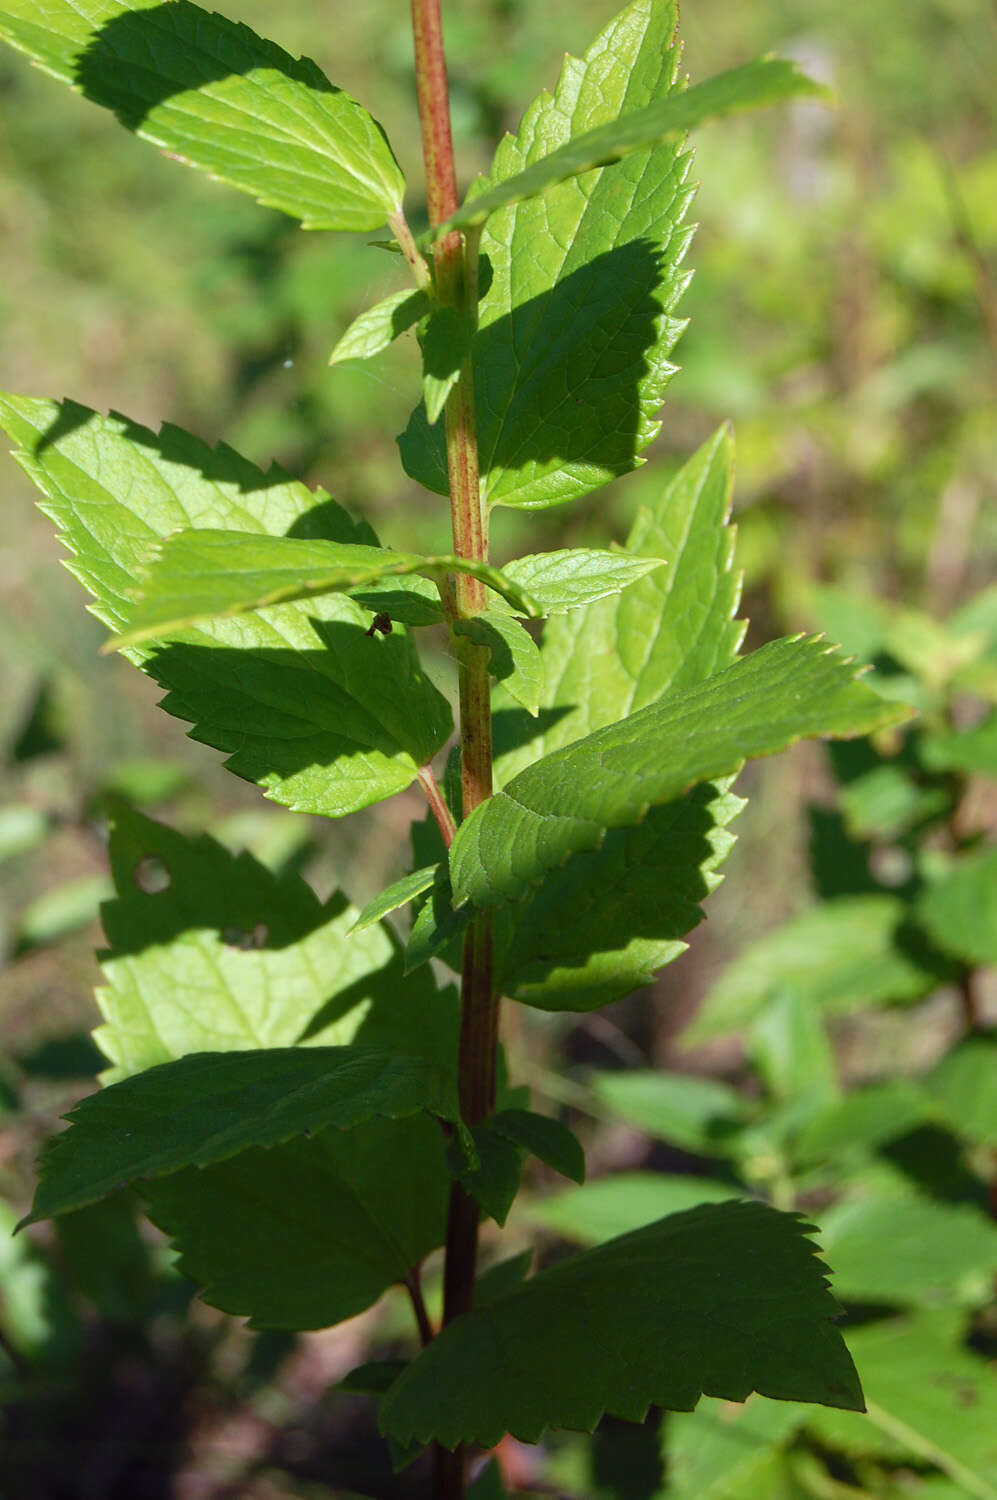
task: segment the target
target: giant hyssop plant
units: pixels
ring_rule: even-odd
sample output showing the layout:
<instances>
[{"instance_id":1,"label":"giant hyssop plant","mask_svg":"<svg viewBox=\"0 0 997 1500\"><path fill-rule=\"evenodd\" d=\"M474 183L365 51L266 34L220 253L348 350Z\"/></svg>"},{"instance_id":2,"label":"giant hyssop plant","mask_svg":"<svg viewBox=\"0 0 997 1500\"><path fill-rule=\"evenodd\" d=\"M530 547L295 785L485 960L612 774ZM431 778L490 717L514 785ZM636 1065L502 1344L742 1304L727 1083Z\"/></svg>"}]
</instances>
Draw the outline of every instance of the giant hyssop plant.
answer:
<instances>
[{"instance_id":1,"label":"giant hyssop plant","mask_svg":"<svg viewBox=\"0 0 997 1500\"><path fill-rule=\"evenodd\" d=\"M657 431L689 241L686 130L707 117L817 91L787 63L764 58L688 89L679 73L675 0L634 0L531 106L461 205L457 196L438 0L412 0L412 15L430 230L416 238L404 216L404 179L377 121L309 62L186 0L3 0L0 33L42 66L166 151L323 231L389 228L412 284L363 314L342 336L332 358L369 358L414 325L423 351L423 398L399 444L407 474L450 500L453 552L432 557L391 550L327 495L166 425L158 434L76 404L5 395L0 415L118 649L167 690L163 705L278 803L338 818L420 783L432 818L416 830L417 867L358 914L340 894L323 906L297 876L280 877L119 808L110 828L117 897L104 911L108 937L99 1042L113 1067L45 1153L30 1221L71 1211L134 1184L209 1301L262 1327L319 1329L364 1310L395 1283L408 1288L422 1350L411 1362L362 1372L353 1384L378 1393L381 1429L403 1450L435 1443L439 1495L464 1494L467 1445L494 1446L506 1432L533 1441L547 1425L590 1430L605 1412L639 1420L651 1404L687 1410L705 1393L741 1401L751 1392L854 1409L863 1402L807 1224L760 1202L708 1203L627 1234L528 1278L520 1261L474 1305L479 1216L504 1222L528 1152L575 1179L585 1168L576 1138L497 1082L499 1002L586 1012L637 989L680 952L731 842L732 780L747 758L777 753L803 736L858 736L902 717L819 638L787 638L741 658L730 531L731 437L721 429L637 519L624 549L539 551L498 568L488 561L488 514L495 504L540 510L580 497L635 467ZM418 631L443 627L459 664L458 744L440 784L433 768L454 730L452 709L419 665ZM445 1245L443 1325L434 1328L420 1288L420 1265ZM382 919L412 902L416 912L404 949ZM436 982L434 956L460 972L460 990ZM548 619L540 645L522 620Z\"/></svg>"}]
</instances>

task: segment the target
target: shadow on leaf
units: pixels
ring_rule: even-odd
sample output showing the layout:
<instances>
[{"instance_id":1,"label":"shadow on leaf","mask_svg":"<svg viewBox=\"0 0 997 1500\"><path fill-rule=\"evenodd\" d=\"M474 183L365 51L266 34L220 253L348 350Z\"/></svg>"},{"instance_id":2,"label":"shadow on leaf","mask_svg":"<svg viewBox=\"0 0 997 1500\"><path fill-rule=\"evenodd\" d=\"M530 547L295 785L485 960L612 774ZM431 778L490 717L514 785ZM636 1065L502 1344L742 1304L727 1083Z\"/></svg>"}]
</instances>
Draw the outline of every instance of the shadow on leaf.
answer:
<instances>
[{"instance_id":1,"label":"shadow on leaf","mask_svg":"<svg viewBox=\"0 0 997 1500\"><path fill-rule=\"evenodd\" d=\"M667 273L667 261L653 241L637 239L599 256L559 279L551 289L522 303L478 332L472 345L482 474L494 476L501 470L520 474L523 485L541 485L547 468L575 469L581 488L592 488L583 475L599 471L597 483L634 469L642 429L661 400L641 388L651 368L647 353L661 342L662 279ZM432 490L448 492L444 433L428 424L424 406L418 407L398 441L406 472Z\"/></svg>"},{"instance_id":2,"label":"shadow on leaf","mask_svg":"<svg viewBox=\"0 0 997 1500\"><path fill-rule=\"evenodd\" d=\"M234 75L246 75L260 68L271 68L314 91L329 94L340 93L310 59L294 59L275 44L259 37L244 25L205 11L187 0L170 0L166 3L113 16L97 32L76 61L76 84L87 99L111 110L128 130L139 131L154 108L177 96Z\"/></svg>"}]
</instances>

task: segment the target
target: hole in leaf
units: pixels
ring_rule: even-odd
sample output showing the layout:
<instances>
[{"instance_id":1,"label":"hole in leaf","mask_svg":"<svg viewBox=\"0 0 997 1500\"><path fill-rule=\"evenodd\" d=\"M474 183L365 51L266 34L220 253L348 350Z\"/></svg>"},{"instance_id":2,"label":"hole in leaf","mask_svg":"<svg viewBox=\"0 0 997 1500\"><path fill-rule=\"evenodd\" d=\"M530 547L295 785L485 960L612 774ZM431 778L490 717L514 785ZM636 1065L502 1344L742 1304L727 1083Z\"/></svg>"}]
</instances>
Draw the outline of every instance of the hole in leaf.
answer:
<instances>
[{"instance_id":1,"label":"hole in leaf","mask_svg":"<svg viewBox=\"0 0 997 1500\"><path fill-rule=\"evenodd\" d=\"M133 871L133 878L137 887L146 894L160 894L171 886L172 878L166 865L160 857L150 855L140 859Z\"/></svg>"}]
</instances>

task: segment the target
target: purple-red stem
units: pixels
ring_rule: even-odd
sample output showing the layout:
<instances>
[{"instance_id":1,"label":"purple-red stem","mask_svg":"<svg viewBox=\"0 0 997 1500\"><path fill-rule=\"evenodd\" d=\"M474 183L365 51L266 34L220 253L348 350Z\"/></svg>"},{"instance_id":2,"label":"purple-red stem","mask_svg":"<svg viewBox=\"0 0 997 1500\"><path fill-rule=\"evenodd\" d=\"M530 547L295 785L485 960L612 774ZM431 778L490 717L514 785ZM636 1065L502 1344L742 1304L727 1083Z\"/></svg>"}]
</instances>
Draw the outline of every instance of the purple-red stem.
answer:
<instances>
[{"instance_id":1,"label":"purple-red stem","mask_svg":"<svg viewBox=\"0 0 997 1500\"><path fill-rule=\"evenodd\" d=\"M469 1126L482 1121L494 1107L498 1004L494 993L491 914L484 911L468 927L463 949L459 1062L459 1092L462 1116ZM411 0L416 76L430 223L436 227L452 215L458 206L440 0ZM446 405L445 420L454 552L465 559L487 560L487 535L480 495L472 362L468 355ZM462 760L462 814L465 818L492 793L491 709L488 650L453 632L451 637L459 665L459 701ZM444 1276L444 1326L473 1306L479 1215L477 1204L455 1184L451 1192ZM470 238L466 248L459 233L442 238L434 248L435 289L440 303L465 309L473 318L476 310L477 236ZM454 1454L436 1448L437 1500L461 1500L465 1493L465 1464L460 1448ZM474 616L486 606L482 582L462 573L453 579L454 612L458 619Z\"/></svg>"},{"instance_id":2,"label":"purple-red stem","mask_svg":"<svg viewBox=\"0 0 997 1500\"><path fill-rule=\"evenodd\" d=\"M404 1283L409 1296L418 1328L421 1346L425 1347L430 1343L435 1335L428 1314L421 1287L420 1267L415 1265Z\"/></svg>"},{"instance_id":3,"label":"purple-red stem","mask_svg":"<svg viewBox=\"0 0 997 1500\"><path fill-rule=\"evenodd\" d=\"M425 792L430 810L436 822L446 848L450 847L456 830L454 820L431 768L427 765L420 768L417 774Z\"/></svg>"}]
</instances>

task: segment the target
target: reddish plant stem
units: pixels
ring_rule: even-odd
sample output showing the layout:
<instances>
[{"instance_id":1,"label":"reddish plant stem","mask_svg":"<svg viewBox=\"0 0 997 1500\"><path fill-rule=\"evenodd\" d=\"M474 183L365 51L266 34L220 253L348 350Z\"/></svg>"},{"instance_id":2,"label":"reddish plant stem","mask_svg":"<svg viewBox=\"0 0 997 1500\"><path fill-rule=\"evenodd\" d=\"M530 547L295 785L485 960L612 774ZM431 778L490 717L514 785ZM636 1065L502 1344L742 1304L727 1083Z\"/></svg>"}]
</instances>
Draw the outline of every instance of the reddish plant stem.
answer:
<instances>
[{"instance_id":1,"label":"reddish plant stem","mask_svg":"<svg viewBox=\"0 0 997 1500\"><path fill-rule=\"evenodd\" d=\"M467 929L463 950L459 1066L461 1114L470 1126L479 1123L494 1107L498 1000L494 994L491 913L480 913ZM440 0L411 0L416 74L430 223L439 226L458 206ZM487 533L480 491L472 361L468 355L445 407L446 439L454 552L461 557L487 561ZM462 762L462 813L465 818L492 793L492 767L489 652L450 630L459 666L459 697ZM451 1193L444 1274L444 1325L472 1308L479 1216L477 1203L455 1184ZM462 308L471 319L476 313L477 236L469 238L466 250L458 233L441 239L434 249L436 295L442 305ZM462 1500L467 1482L463 1450L450 1453L438 1446L435 1459L437 1500ZM463 573L452 580L452 615L458 620L480 613L486 605L484 585Z\"/></svg>"},{"instance_id":2,"label":"reddish plant stem","mask_svg":"<svg viewBox=\"0 0 997 1500\"><path fill-rule=\"evenodd\" d=\"M417 285L421 289L428 289L430 282L430 277L428 265L418 248L403 213L399 209L397 213L388 216L388 224L395 234L400 249L412 272Z\"/></svg>"},{"instance_id":3,"label":"reddish plant stem","mask_svg":"<svg viewBox=\"0 0 997 1500\"><path fill-rule=\"evenodd\" d=\"M405 1286L409 1296L418 1328L421 1346L426 1347L434 1338L434 1331L428 1315L421 1287L420 1267L416 1265L410 1272L405 1281Z\"/></svg>"},{"instance_id":4,"label":"reddish plant stem","mask_svg":"<svg viewBox=\"0 0 997 1500\"><path fill-rule=\"evenodd\" d=\"M430 765L424 765L417 773L426 795L429 807L436 822L446 847L450 847L456 830L454 820Z\"/></svg>"},{"instance_id":5,"label":"reddish plant stem","mask_svg":"<svg viewBox=\"0 0 997 1500\"><path fill-rule=\"evenodd\" d=\"M449 97L440 5L439 0L411 0L411 7L417 92L426 179L427 199L431 225L439 224L455 212L458 205L456 177L450 122Z\"/></svg>"},{"instance_id":6,"label":"reddish plant stem","mask_svg":"<svg viewBox=\"0 0 997 1500\"><path fill-rule=\"evenodd\" d=\"M979 999L976 988L974 971L966 970L959 978L958 987L961 1015L966 1033L970 1034L983 1030L983 1024Z\"/></svg>"}]
</instances>

